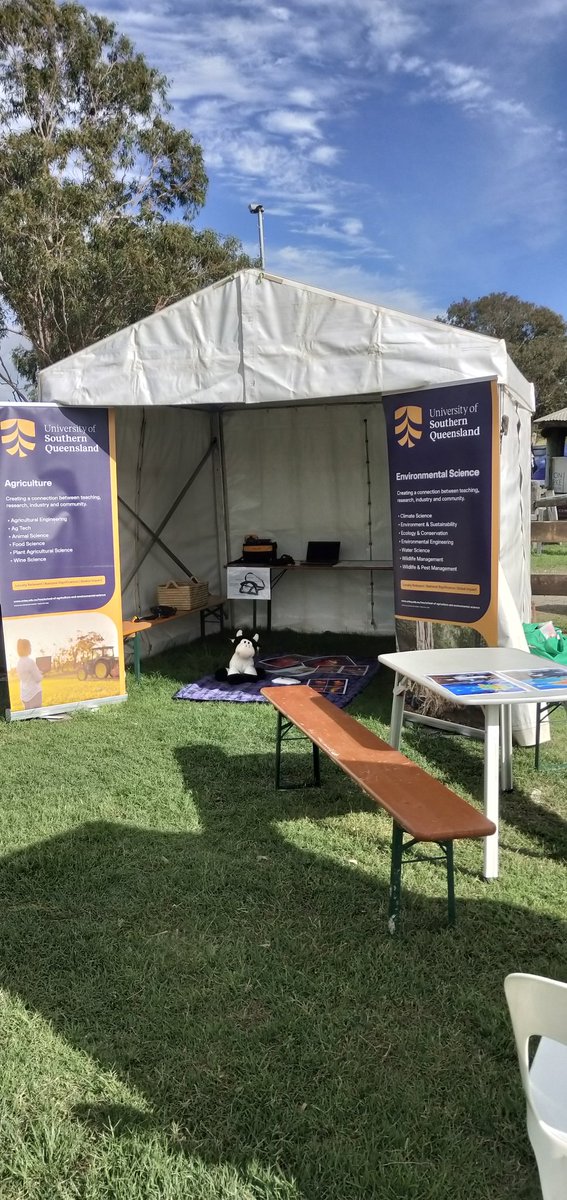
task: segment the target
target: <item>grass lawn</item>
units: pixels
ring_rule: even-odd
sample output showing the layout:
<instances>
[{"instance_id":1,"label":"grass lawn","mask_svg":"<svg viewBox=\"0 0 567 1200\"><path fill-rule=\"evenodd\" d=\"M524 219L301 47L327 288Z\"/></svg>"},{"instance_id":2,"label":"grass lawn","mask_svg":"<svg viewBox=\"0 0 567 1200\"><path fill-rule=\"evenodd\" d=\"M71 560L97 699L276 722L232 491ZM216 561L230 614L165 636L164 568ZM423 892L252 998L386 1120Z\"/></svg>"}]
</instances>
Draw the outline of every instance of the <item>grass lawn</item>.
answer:
<instances>
[{"instance_id":1,"label":"grass lawn","mask_svg":"<svg viewBox=\"0 0 567 1200\"><path fill-rule=\"evenodd\" d=\"M559 545L542 546L542 552L538 554L532 551L531 560L531 570L533 574L551 573L556 574L567 573L567 546ZM556 627L567 632L567 576L566 578L565 596L550 596L545 607L538 601L535 612L534 619L540 622L552 620Z\"/></svg>"},{"instance_id":2,"label":"grass lawn","mask_svg":"<svg viewBox=\"0 0 567 1200\"><path fill-rule=\"evenodd\" d=\"M535 573L558 573L567 572L567 546L563 545L543 545L540 554L532 550L531 561L531 570Z\"/></svg>"},{"instance_id":3,"label":"grass lawn","mask_svg":"<svg viewBox=\"0 0 567 1200\"><path fill-rule=\"evenodd\" d=\"M503 800L501 879L488 885L480 878L481 845L456 846L457 928L446 929L444 871L421 863L406 872L402 935L391 940L386 925L390 823L325 759L322 790L273 791L275 713L268 706L172 702L174 690L226 660L227 642L214 637L147 663L139 685L129 676L130 701L62 722L0 723L3 801L0 807L1 979L0 1197L4 1200L490 1200L537 1200L539 1192L503 990L504 974L519 969L567 979L566 896L567 806L562 765L567 756L566 714L556 714L554 740L542 750L543 771L533 771L533 750L515 749L516 792ZM482 792L482 745L471 740L444 737L413 726L404 734L407 753L479 805ZM376 639L289 634L265 637L262 649L376 654L389 646ZM384 670L349 710L378 732L387 733L393 677ZM310 768L308 746L295 742L287 750L298 770Z\"/></svg>"}]
</instances>

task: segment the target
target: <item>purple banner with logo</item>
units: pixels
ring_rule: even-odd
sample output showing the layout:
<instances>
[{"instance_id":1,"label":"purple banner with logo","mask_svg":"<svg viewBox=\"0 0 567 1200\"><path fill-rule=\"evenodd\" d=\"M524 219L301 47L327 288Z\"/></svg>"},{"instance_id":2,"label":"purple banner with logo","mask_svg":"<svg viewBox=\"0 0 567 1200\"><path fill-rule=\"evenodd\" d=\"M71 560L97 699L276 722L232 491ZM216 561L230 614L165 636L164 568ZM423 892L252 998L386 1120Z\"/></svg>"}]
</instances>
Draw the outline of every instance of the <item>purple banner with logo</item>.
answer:
<instances>
[{"instance_id":1,"label":"purple banner with logo","mask_svg":"<svg viewBox=\"0 0 567 1200\"><path fill-rule=\"evenodd\" d=\"M125 699L125 685L119 564L114 415L105 409L78 410L44 405L0 406L0 604L9 696L9 720L62 712L83 705Z\"/></svg>"},{"instance_id":2,"label":"purple banner with logo","mask_svg":"<svg viewBox=\"0 0 567 1200\"><path fill-rule=\"evenodd\" d=\"M473 625L481 629L489 644L497 644L497 592L499 467L498 444L498 393L494 380L460 384L385 397L383 402L387 428L393 546L395 609L396 617Z\"/></svg>"},{"instance_id":3,"label":"purple banner with logo","mask_svg":"<svg viewBox=\"0 0 567 1200\"><path fill-rule=\"evenodd\" d=\"M109 602L115 591L114 551L108 409L73 410L36 405L0 408L0 485L3 493L0 509L0 602L4 618L32 614L99 609Z\"/></svg>"}]
</instances>

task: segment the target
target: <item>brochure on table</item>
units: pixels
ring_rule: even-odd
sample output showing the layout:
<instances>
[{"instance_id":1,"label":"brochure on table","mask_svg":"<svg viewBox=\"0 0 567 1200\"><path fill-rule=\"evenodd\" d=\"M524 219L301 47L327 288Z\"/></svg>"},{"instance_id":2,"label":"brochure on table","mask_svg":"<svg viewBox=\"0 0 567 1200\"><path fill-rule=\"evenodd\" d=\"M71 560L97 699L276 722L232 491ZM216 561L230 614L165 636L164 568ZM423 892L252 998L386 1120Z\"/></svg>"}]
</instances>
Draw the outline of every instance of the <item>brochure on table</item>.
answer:
<instances>
[{"instance_id":1,"label":"brochure on table","mask_svg":"<svg viewBox=\"0 0 567 1200\"><path fill-rule=\"evenodd\" d=\"M556 690L567 691L567 670L553 667L535 668L512 670L506 673L484 672L469 672L436 674L425 676L426 680L439 686L454 696L506 695L534 690L545 692Z\"/></svg>"}]
</instances>

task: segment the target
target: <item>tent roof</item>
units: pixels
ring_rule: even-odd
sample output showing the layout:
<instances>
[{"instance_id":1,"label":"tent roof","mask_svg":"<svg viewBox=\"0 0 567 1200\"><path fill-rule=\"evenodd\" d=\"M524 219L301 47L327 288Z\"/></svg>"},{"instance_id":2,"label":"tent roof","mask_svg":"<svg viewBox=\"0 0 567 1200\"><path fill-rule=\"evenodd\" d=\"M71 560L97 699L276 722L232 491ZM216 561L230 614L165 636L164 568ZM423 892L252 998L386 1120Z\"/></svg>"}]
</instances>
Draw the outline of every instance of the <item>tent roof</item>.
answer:
<instances>
[{"instance_id":1,"label":"tent roof","mask_svg":"<svg viewBox=\"0 0 567 1200\"><path fill-rule=\"evenodd\" d=\"M512 363L503 341L330 292L250 268L207 287L40 372L40 400L62 405L97 406L191 405L211 408L255 405L313 403L324 400L370 396L496 376L526 408L534 410L533 389Z\"/></svg>"}]
</instances>

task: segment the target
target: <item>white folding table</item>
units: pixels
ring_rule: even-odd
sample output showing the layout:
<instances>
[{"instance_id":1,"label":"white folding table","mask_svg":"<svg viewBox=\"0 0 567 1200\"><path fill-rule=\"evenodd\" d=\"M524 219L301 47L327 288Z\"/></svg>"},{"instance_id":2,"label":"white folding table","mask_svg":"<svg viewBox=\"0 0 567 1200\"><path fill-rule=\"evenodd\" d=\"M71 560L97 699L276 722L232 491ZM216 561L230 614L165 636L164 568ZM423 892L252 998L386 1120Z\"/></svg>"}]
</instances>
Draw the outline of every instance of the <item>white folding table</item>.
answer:
<instances>
[{"instance_id":1,"label":"white folding table","mask_svg":"<svg viewBox=\"0 0 567 1200\"><path fill-rule=\"evenodd\" d=\"M484 745L484 814L496 824L496 832L485 839L484 850L483 874L486 879L498 877L498 833L500 778L503 791L511 791L513 786L512 755L512 728L511 705L521 703L541 703L567 700L567 667L564 672L550 660L533 655L526 651L502 647L438 649L384 654L378 660L395 672L391 719L390 744L399 749L403 724L406 681L410 680L455 705L466 707L481 707L484 711L485 724ZM505 680L501 692L479 691L458 695L431 676L467 676L476 677L486 673L509 676L518 686L518 690L506 690ZM559 686L545 689L527 685L517 673L525 671L542 673L550 670L557 670Z\"/></svg>"}]
</instances>

